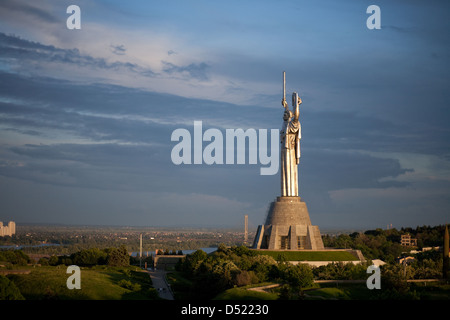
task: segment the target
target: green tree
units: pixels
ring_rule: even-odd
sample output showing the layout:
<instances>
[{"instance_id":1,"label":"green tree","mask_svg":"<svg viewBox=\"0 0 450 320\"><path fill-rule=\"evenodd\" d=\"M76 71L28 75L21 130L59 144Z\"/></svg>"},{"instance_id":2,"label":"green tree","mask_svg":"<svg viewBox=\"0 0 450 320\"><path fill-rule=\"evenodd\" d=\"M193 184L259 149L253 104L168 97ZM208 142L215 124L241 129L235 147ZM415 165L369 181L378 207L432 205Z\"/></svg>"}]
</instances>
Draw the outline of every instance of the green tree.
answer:
<instances>
[{"instance_id":1,"label":"green tree","mask_svg":"<svg viewBox=\"0 0 450 320\"><path fill-rule=\"evenodd\" d=\"M46 257L42 257L38 260L38 264L42 265L43 266L48 266L49 264L49 259Z\"/></svg>"},{"instance_id":2,"label":"green tree","mask_svg":"<svg viewBox=\"0 0 450 320\"><path fill-rule=\"evenodd\" d=\"M14 283L14 282L10 281L7 277L0 275L0 300L24 300L24 298Z\"/></svg>"},{"instance_id":3,"label":"green tree","mask_svg":"<svg viewBox=\"0 0 450 320\"><path fill-rule=\"evenodd\" d=\"M279 264L285 263L287 262L287 258L285 254L283 253L281 253L277 255L276 263L277 262Z\"/></svg>"},{"instance_id":4,"label":"green tree","mask_svg":"<svg viewBox=\"0 0 450 320\"><path fill-rule=\"evenodd\" d=\"M54 255L52 255L48 260L48 264L54 266L58 265L59 264L59 260L58 256Z\"/></svg>"},{"instance_id":5,"label":"green tree","mask_svg":"<svg viewBox=\"0 0 450 320\"><path fill-rule=\"evenodd\" d=\"M294 292L298 293L300 298L303 299L304 297L304 289L313 285L314 276L311 267L306 264L300 263L296 265L289 265L283 272L283 278L285 282L289 285Z\"/></svg>"},{"instance_id":6,"label":"green tree","mask_svg":"<svg viewBox=\"0 0 450 320\"><path fill-rule=\"evenodd\" d=\"M405 266L398 264L392 264L394 265L385 264L381 270L381 282L383 290L382 289L383 298L390 299L395 299L404 298L409 295L409 286L406 280L405 271Z\"/></svg>"},{"instance_id":7,"label":"green tree","mask_svg":"<svg viewBox=\"0 0 450 320\"><path fill-rule=\"evenodd\" d=\"M106 259L107 255L104 251L97 248L93 248L89 249L85 249L77 252L71 255L71 259L75 265L82 266L92 266L101 264L105 264Z\"/></svg>"},{"instance_id":8,"label":"green tree","mask_svg":"<svg viewBox=\"0 0 450 320\"><path fill-rule=\"evenodd\" d=\"M341 234L343 235L339 235L335 243L335 246L339 248L349 248L352 246L352 242L353 242L350 236L345 234Z\"/></svg>"},{"instance_id":9,"label":"green tree","mask_svg":"<svg viewBox=\"0 0 450 320\"><path fill-rule=\"evenodd\" d=\"M444 234L443 253L443 277L444 279L448 279L450 276L450 267L449 248L449 236L448 227L446 224Z\"/></svg>"},{"instance_id":10,"label":"green tree","mask_svg":"<svg viewBox=\"0 0 450 320\"><path fill-rule=\"evenodd\" d=\"M128 289L132 291L140 291L141 289L141 285L137 283L134 283L128 280L123 279L121 280L120 280L118 284L122 287Z\"/></svg>"},{"instance_id":11,"label":"green tree","mask_svg":"<svg viewBox=\"0 0 450 320\"><path fill-rule=\"evenodd\" d=\"M207 256L206 252L202 251L204 250L199 249L185 257L182 265L181 270L191 275L194 273L201 263L202 261L206 260Z\"/></svg>"},{"instance_id":12,"label":"green tree","mask_svg":"<svg viewBox=\"0 0 450 320\"><path fill-rule=\"evenodd\" d=\"M258 278L253 271L239 270L236 272L234 272L233 277L233 284L237 286L245 286L251 284L260 282Z\"/></svg>"},{"instance_id":13,"label":"green tree","mask_svg":"<svg viewBox=\"0 0 450 320\"><path fill-rule=\"evenodd\" d=\"M130 257L126 248L124 245L123 245L118 248L112 248L108 249L107 254L107 264L110 266L118 266L120 267L125 266L129 266L130 264Z\"/></svg>"},{"instance_id":14,"label":"green tree","mask_svg":"<svg viewBox=\"0 0 450 320\"><path fill-rule=\"evenodd\" d=\"M31 261L31 260L28 255L27 255L21 250L6 250L4 251L0 251L0 261L9 262L16 265L25 265Z\"/></svg>"}]
</instances>

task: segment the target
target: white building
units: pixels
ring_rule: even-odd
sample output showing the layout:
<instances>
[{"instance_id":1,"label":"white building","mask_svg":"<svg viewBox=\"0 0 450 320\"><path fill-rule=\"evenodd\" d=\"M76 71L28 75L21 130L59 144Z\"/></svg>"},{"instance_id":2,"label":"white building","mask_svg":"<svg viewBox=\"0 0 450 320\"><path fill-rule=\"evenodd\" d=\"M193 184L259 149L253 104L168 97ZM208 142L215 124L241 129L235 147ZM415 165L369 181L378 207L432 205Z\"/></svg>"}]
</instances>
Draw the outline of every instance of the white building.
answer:
<instances>
[{"instance_id":1,"label":"white building","mask_svg":"<svg viewBox=\"0 0 450 320\"><path fill-rule=\"evenodd\" d=\"M3 222L0 221L0 236L11 236L15 234L16 232L16 226L14 221L9 221L8 225L7 226L3 226Z\"/></svg>"}]
</instances>

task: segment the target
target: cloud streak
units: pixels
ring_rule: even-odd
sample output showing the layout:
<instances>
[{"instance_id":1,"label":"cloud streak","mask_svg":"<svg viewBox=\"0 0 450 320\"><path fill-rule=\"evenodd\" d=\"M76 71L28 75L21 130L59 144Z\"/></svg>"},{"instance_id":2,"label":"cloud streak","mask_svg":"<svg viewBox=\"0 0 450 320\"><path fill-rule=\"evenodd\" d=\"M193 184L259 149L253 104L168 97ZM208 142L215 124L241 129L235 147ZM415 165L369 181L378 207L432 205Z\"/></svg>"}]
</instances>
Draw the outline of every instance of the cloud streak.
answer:
<instances>
[{"instance_id":1,"label":"cloud streak","mask_svg":"<svg viewBox=\"0 0 450 320\"><path fill-rule=\"evenodd\" d=\"M198 64L192 63L186 66L178 66L166 61L162 61L163 65L164 65L163 69L165 73L172 74L179 74L183 76L187 74L189 78L194 78L202 81L206 81L209 79L207 75L207 71L209 67L209 65L203 62Z\"/></svg>"},{"instance_id":2,"label":"cloud streak","mask_svg":"<svg viewBox=\"0 0 450 320\"><path fill-rule=\"evenodd\" d=\"M139 74L145 76L153 76L156 74L151 70L140 66L134 63L117 61L109 62L103 58L98 58L81 54L78 49L64 49L25 40L15 36L9 36L0 32L0 59L4 59L13 60L17 66L25 67L23 64L30 64L46 62L47 63L61 63L67 65L73 65L77 67L88 68L112 70L118 72L125 70L130 72Z\"/></svg>"}]
</instances>

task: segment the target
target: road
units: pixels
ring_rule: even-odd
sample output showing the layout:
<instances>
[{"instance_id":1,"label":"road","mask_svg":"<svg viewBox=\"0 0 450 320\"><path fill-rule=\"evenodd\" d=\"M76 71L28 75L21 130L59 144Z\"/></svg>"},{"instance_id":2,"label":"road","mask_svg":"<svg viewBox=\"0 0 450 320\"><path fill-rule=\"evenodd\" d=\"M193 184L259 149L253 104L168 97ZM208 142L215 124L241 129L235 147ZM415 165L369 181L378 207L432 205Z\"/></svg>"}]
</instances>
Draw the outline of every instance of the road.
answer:
<instances>
[{"instance_id":1,"label":"road","mask_svg":"<svg viewBox=\"0 0 450 320\"><path fill-rule=\"evenodd\" d=\"M157 270L155 271L148 271L149 274L153 284L153 287L157 289L158 291L159 296L163 299L170 300L174 300L174 298L170 289L165 279L165 274L167 273L163 270Z\"/></svg>"}]
</instances>

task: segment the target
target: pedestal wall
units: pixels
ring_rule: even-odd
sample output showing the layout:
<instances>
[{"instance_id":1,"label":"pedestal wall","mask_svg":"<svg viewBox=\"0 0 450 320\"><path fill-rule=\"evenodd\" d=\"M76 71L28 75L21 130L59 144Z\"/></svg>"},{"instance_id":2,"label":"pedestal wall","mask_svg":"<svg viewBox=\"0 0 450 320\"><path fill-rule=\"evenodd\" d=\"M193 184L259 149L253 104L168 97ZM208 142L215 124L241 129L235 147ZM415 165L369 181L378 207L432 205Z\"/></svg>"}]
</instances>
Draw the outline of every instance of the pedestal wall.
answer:
<instances>
[{"instance_id":1,"label":"pedestal wall","mask_svg":"<svg viewBox=\"0 0 450 320\"><path fill-rule=\"evenodd\" d=\"M305 202L299 197L277 197L276 201L272 202L269 208L265 224L258 227L257 233L253 244L253 248L258 249L283 250L319 250L324 249L323 243L318 226L313 226L311 223L308 210Z\"/></svg>"},{"instance_id":2,"label":"pedestal wall","mask_svg":"<svg viewBox=\"0 0 450 320\"><path fill-rule=\"evenodd\" d=\"M311 225L309 214L306 204L300 197L277 197L276 201L272 202L269 208L268 214L266 218L265 225Z\"/></svg>"}]
</instances>

